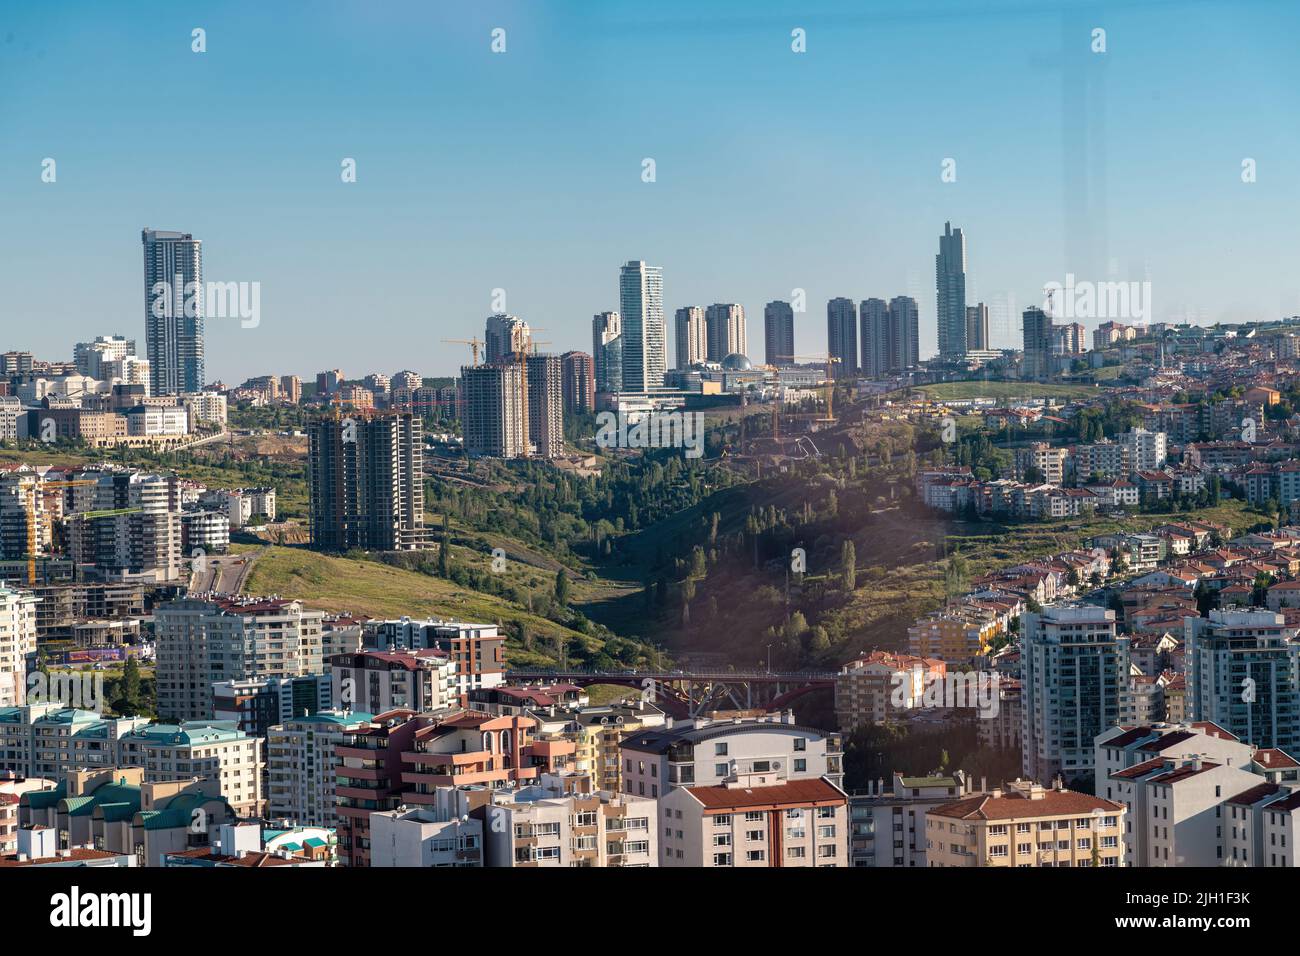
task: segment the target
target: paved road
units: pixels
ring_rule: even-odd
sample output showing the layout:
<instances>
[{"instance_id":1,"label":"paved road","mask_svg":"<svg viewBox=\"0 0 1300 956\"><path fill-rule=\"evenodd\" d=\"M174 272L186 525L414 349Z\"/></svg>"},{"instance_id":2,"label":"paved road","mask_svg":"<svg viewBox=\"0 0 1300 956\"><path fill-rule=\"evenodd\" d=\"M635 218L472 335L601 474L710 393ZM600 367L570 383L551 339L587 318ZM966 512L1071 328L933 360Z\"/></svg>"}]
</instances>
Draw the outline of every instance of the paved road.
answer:
<instances>
[{"instance_id":1,"label":"paved road","mask_svg":"<svg viewBox=\"0 0 1300 956\"><path fill-rule=\"evenodd\" d=\"M192 571L189 589L191 593L204 593L213 592L225 594L237 594L242 591L255 560L264 553L265 547L254 552L248 552L240 555L208 556L202 561L202 570Z\"/></svg>"}]
</instances>

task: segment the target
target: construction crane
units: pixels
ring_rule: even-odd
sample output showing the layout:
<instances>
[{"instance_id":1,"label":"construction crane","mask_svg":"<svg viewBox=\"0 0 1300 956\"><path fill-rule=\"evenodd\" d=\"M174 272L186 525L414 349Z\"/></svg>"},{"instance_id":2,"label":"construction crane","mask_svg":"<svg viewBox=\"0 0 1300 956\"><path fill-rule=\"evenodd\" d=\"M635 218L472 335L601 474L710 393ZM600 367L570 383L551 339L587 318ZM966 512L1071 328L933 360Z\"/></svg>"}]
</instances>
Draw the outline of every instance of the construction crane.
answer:
<instances>
[{"instance_id":1,"label":"construction crane","mask_svg":"<svg viewBox=\"0 0 1300 956\"><path fill-rule=\"evenodd\" d=\"M470 340L448 339L441 339L442 342L448 344L462 344L471 346L473 361L473 366L477 367L479 364L479 350L486 344L474 337Z\"/></svg>"},{"instance_id":2,"label":"construction crane","mask_svg":"<svg viewBox=\"0 0 1300 956\"><path fill-rule=\"evenodd\" d=\"M44 490L60 489L97 484L97 479L83 479L79 480L43 481L34 481L30 487L31 494L27 497L26 506L27 584L31 586L36 584L36 559L37 555L36 514L37 495Z\"/></svg>"},{"instance_id":3,"label":"construction crane","mask_svg":"<svg viewBox=\"0 0 1300 956\"><path fill-rule=\"evenodd\" d=\"M826 381L827 391L826 396L827 416L823 421L832 424L835 420L833 409L834 380L833 369L834 363L839 363L843 361L840 357L831 355L828 351L827 355L782 355L777 358L803 361L824 362L826 369Z\"/></svg>"}]
</instances>

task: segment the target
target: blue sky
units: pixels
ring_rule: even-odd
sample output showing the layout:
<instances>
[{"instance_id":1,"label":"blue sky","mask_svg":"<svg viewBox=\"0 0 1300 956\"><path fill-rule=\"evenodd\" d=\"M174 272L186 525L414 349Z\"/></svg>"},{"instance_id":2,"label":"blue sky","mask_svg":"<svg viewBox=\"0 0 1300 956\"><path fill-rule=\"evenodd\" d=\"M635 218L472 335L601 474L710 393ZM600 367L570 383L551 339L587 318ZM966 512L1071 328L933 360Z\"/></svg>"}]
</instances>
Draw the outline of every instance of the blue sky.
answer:
<instances>
[{"instance_id":1,"label":"blue sky","mask_svg":"<svg viewBox=\"0 0 1300 956\"><path fill-rule=\"evenodd\" d=\"M350 377L405 368L450 375L469 353L439 340L480 335L495 287L556 351L590 348L590 315L617 306L618 266L635 257L664 267L665 308L734 300L746 306L750 354L762 357L762 304L805 288L809 311L796 317L796 349L811 354L825 349L825 300L913 294L920 300L923 356L935 350L933 259L945 219L967 232L971 298L1035 304L1046 282L1080 278L1150 279L1157 318L1238 321L1300 312L1292 237L1300 172L1295 3L1142 2L1067 6L1046 0L865 2L339 2L236 2L200 4L70 2L5 6L0 13L0 346L65 359L76 340L117 331L143 340L140 228L186 229L204 241L206 279L261 282L261 325L208 321L208 377L235 383L250 375L342 368ZM994 321L994 345L1015 345L1019 323ZM356 158L358 182L340 182L342 158ZM1106 29L1106 54L1090 52L1092 27ZM191 53L192 28L207 30L207 53ZM42 158L57 160L57 183L41 183ZM793 28L807 30L807 53L791 52ZM957 182L939 181L944 158L957 160ZM1244 157L1256 160L1258 182L1240 181ZM506 54L491 52L491 30L506 30ZM656 160L657 182L641 182L644 157Z\"/></svg>"}]
</instances>

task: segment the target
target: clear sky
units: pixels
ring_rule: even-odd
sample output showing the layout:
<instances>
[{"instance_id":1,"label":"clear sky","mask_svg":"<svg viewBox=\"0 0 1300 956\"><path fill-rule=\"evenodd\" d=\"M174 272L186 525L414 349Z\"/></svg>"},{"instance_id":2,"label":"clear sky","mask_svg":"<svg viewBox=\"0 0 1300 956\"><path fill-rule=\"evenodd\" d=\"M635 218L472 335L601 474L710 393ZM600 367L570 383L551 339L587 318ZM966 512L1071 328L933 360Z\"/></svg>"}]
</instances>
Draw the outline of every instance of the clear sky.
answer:
<instances>
[{"instance_id":1,"label":"clear sky","mask_svg":"<svg viewBox=\"0 0 1300 956\"><path fill-rule=\"evenodd\" d=\"M796 350L823 351L827 298L914 295L920 300L922 356L935 351L934 256L945 219L967 233L970 299L1035 304L1048 281L1150 279L1156 318L1236 321L1300 313L1300 279L1292 265L1300 164L1299 4L1284 2L1140 2L1088 5L1029 0L655 2L526 0L522 2L99 2L0 5L0 347L69 359L74 341L113 332L144 338L140 228L187 230L203 240L207 280L261 282L261 325L208 321L208 379L341 368L351 377L412 367L428 375L452 374L470 352L439 340L480 335L494 289L558 351L590 348L590 315L617 307L618 266L630 258L662 265L668 320L678 306L736 300L746 306L750 355L762 359L762 304L804 288L809 311L796 317ZM994 345L1018 344L1019 322L994 317ZM192 28L206 29L207 53L191 52ZM357 160L357 183L340 181L343 158ZM41 182L43 158L56 159L57 182ZM1091 52L1093 27L1106 30L1106 53ZM940 182L943 159L956 159L956 182ZM1256 160L1257 182L1242 183L1242 159ZM792 29L805 29L807 53L792 52ZM506 53L492 53L492 29L505 29ZM656 182L641 181L645 157L656 160Z\"/></svg>"}]
</instances>

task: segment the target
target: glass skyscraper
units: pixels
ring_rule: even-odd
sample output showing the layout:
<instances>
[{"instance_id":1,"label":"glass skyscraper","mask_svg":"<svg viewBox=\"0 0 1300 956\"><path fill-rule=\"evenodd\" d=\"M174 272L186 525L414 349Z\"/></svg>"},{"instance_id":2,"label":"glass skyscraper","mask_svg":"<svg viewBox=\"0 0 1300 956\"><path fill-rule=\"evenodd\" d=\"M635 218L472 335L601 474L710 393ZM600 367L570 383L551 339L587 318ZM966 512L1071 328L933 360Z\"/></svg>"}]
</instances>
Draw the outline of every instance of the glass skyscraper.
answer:
<instances>
[{"instance_id":1,"label":"glass skyscraper","mask_svg":"<svg viewBox=\"0 0 1300 956\"><path fill-rule=\"evenodd\" d=\"M620 271L620 311L622 326L622 388L630 392L663 387L666 368L666 334L662 295L662 268L648 265L643 261L629 261Z\"/></svg>"},{"instance_id":2,"label":"glass skyscraper","mask_svg":"<svg viewBox=\"0 0 1300 956\"><path fill-rule=\"evenodd\" d=\"M962 359L967 352L966 329L966 250L962 229L953 229L950 223L945 223L945 232L940 238L939 252L936 259L937 322L938 346L941 359Z\"/></svg>"},{"instance_id":3,"label":"glass skyscraper","mask_svg":"<svg viewBox=\"0 0 1300 956\"><path fill-rule=\"evenodd\" d=\"M201 391L204 384L204 297L201 241L186 233L146 229L142 231L146 325L146 345L150 371L151 393L156 396Z\"/></svg>"}]
</instances>

